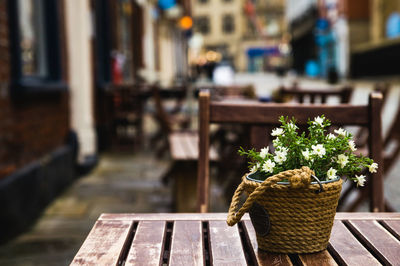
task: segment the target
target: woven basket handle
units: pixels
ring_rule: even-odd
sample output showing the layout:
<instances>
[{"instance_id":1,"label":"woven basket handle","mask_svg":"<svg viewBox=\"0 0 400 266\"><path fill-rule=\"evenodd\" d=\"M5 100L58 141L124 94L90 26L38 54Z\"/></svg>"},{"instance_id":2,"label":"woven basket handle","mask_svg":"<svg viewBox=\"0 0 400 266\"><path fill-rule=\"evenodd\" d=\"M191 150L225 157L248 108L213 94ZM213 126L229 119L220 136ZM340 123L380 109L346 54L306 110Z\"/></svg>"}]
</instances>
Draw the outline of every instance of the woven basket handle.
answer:
<instances>
[{"instance_id":1,"label":"woven basket handle","mask_svg":"<svg viewBox=\"0 0 400 266\"><path fill-rule=\"evenodd\" d=\"M301 188L308 187L311 182L311 175L314 175L314 172L308 167L303 166L301 169L288 170L277 174L266 179L249 195L242 207L238 209L241 194L243 193L245 180L246 177L244 176L241 183L236 190L233 196L228 213L227 222L228 226L232 226L239 222L243 215L250 209L254 202L256 200L267 190L265 189L272 187L277 184L277 182L284 180L289 180L291 188Z\"/></svg>"}]
</instances>

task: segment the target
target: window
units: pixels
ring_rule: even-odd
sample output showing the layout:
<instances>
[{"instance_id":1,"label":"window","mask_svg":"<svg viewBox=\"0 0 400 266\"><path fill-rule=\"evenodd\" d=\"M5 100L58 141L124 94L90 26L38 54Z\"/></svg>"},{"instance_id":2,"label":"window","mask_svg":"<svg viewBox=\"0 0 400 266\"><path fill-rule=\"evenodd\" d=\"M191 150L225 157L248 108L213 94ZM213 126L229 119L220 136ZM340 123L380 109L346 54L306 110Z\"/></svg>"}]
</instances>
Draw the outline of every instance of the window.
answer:
<instances>
[{"instance_id":1,"label":"window","mask_svg":"<svg viewBox=\"0 0 400 266\"><path fill-rule=\"evenodd\" d=\"M203 16L195 18L194 23L196 30L197 31L203 34L208 34L210 31L210 24L209 17L205 16Z\"/></svg>"},{"instance_id":2,"label":"window","mask_svg":"<svg viewBox=\"0 0 400 266\"><path fill-rule=\"evenodd\" d=\"M113 82L116 84L123 84L132 83L134 78L134 70L133 55L132 51L133 47L133 38L132 34L133 26L132 19L133 8L132 4L130 0L118 0L116 7L116 42L115 49L112 54L113 66Z\"/></svg>"},{"instance_id":3,"label":"window","mask_svg":"<svg viewBox=\"0 0 400 266\"><path fill-rule=\"evenodd\" d=\"M96 64L95 62L96 70L96 81L98 88L106 89L111 82L111 40L110 17L110 6L108 0L97 0L95 7L95 25L96 39L95 43L96 51Z\"/></svg>"},{"instance_id":4,"label":"window","mask_svg":"<svg viewBox=\"0 0 400 266\"><path fill-rule=\"evenodd\" d=\"M225 33L233 33L235 29L234 21L234 17L231 15L224 15L222 19L222 31Z\"/></svg>"},{"instance_id":5,"label":"window","mask_svg":"<svg viewBox=\"0 0 400 266\"><path fill-rule=\"evenodd\" d=\"M11 50L12 62L12 93L27 91L57 91L66 89L66 85L61 80L60 48L58 24L58 1L44 0L8 0Z\"/></svg>"}]
</instances>

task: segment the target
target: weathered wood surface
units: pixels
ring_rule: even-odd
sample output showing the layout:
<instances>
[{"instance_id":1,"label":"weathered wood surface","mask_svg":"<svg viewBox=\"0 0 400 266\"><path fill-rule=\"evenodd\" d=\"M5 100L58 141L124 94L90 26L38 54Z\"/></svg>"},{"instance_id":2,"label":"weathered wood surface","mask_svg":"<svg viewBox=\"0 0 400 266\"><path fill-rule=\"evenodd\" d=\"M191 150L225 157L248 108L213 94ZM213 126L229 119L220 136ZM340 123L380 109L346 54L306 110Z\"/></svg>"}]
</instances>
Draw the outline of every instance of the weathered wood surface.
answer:
<instances>
[{"instance_id":1,"label":"weathered wood surface","mask_svg":"<svg viewBox=\"0 0 400 266\"><path fill-rule=\"evenodd\" d=\"M172 237L172 245L171 252L170 265L203 265L204 259L203 254L202 231L202 225L200 221L176 221L174 225L174 229Z\"/></svg>"},{"instance_id":2,"label":"weathered wood surface","mask_svg":"<svg viewBox=\"0 0 400 266\"><path fill-rule=\"evenodd\" d=\"M73 261L71 265L133 265L377 265L381 264L390 265L400 265L400 257L398 253L400 249L400 213L338 213L334 223L328 249L317 253L305 254L278 254L258 250L255 232L247 214L240 223L232 227L227 226L226 221L227 213L191 213L189 214L103 214L96 223Z\"/></svg>"},{"instance_id":3,"label":"weathered wood surface","mask_svg":"<svg viewBox=\"0 0 400 266\"><path fill-rule=\"evenodd\" d=\"M339 261L340 264L349 265L379 265L379 261L357 240L341 221L335 221L332 230L330 239L330 243L331 251Z\"/></svg>"},{"instance_id":4,"label":"weathered wood surface","mask_svg":"<svg viewBox=\"0 0 400 266\"><path fill-rule=\"evenodd\" d=\"M125 265L158 265L160 264L163 248L163 243L165 231L165 221L141 221L138 226L133 239L126 261Z\"/></svg>"},{"instance_id":5,"label":"weathered wood surface","mask_svg":"<svg viewBox=\"0 0 400 266\"><path fill-rule=\"evenodd\" d=\"M116 265L118 261L131 227L132 221L124 221L118 220L110 221L98 220L95 224L85 241L83 246L81 247L71 264L72 265Z\"/></svg>"},{"instance_id":6,"label":"weathered wood surface","mask_svg":"<svg viewBox=\"0 0 400 266\"><path fill-rule=\"evenodd\" d=\"M225 221L210 221L209 226L210 242L211 250L212 264L219 265L246 265L246 260L243 253L241 241L238 228L237 226L229 227Z\"/></svg>"},{"instance_id":7,"label":"weathered wood surface","mask_svg":"<svg viewBox=\"0 0 400 266\"><path fill-rule=\"evenodd\" d=\"M301 254L300 253L299 258L301 262L304 266L318 266L322 265L326 266L330 265L335 266L333 265L338 265L331 255L329 253L327 250L325 250L320 252L309 254Z\"/></svg>"},{"instance_id":8,"label":"weathered wood surface","mask_svg":"<svg viewBox=\"0 0 400 266\"><path fill-rule=\"evenodd\" d=\"M293 265L288 255L284 254L270 253L258 250L258 246L256 238L256 234L253 226L252 225L250 220L245 220L244 223L247 234L255 255L258 264L267 266L268 265L274 265L291 266Z\"/></svg>"},{"instance_id":9,"label":"weathered wood surface","mask_svg":"<svg viewBox=\"0 0 400 266\"><path fill-rule=\"evenodd\" d=\"M386 264L396 265L399 261L400 241L397 239L381 225L376 221L364 221L361 220L357 221L349 221L349 225L357 231L354 232L358 237L364 241L367 247L374 250L379 258Z\"/></svg>"},{"instance_id":10,"label":"weathered wood surface","mask_svg":"<svg viewBox=\"0 0 400 266\"><path fill-rule=\"evenodd\" d=\"M130 221L135 220L175 220L173 221L182 220L198 220L202 221L217 220L227 220L227 213L179 213L181 214L173 213L108 213L104 213L100 215L99 220L126 220ZM367 212L351 213L340 212L335 214L335 220L386 220L389 222L393 220L400 220L400 213L371 213ZM248 214L245 214L242 218L242 220L249 220L250 218Z\"/></svg>"}]
</instances>

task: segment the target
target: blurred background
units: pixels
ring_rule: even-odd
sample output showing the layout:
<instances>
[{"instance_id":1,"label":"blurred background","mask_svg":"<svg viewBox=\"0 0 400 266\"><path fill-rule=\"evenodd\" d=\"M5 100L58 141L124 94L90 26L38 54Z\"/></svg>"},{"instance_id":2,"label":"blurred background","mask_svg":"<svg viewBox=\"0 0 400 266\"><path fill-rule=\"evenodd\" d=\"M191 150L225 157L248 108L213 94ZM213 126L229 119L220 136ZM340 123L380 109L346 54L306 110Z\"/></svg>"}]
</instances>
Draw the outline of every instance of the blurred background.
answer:
<instances>
[{"instance_id":1,"label":"blurred background","mask_svg":"<svg viewBox=\"0 0 400 266\"><path fill-rule=\"evenodd\" d=\"M160 212L193 211L189 195L195 193L196 158L177 159L171 151L171 133L184 129L193 131L197 129L197 93L200 88L209 88L220 96L222 87L228 95L234 90L243 96L262 102L285 101L278 92L283 88L299 88L337 90L345 86L352 88L350 104L367 104L369 92L377 89L384 92L383 135L387 137L397 117L400 95L400 1L395 0L73 0L0 0L0 255L0 265L69 265L100 213L108 212ZM244 172L236 172L235 180L215 179L211 187L211 211L227 212L232 189ZM394 175L400 168L395 152L393 166L385 171L385 194L394 210L400 211L400 179ZM232 144L239 133L232 137L227 133L225 145L233 145L229 154L236 154L237 147ZM211 171L217 173L225 166L217 165ZM184 195L176 192L183 187L187 190ZM364 204L353 210L368 210Z\"/></svg>"}]
</instances>

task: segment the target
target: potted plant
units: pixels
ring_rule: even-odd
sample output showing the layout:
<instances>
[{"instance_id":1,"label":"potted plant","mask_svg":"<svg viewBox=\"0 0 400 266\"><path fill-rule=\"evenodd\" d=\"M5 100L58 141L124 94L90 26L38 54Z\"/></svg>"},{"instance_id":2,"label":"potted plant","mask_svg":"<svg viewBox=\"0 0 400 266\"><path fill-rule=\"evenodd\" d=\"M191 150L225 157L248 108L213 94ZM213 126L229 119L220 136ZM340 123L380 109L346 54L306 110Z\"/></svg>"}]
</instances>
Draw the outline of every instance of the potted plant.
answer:
<instances>
[{"instance_id":1,"label":"potted plant","mask_svg":"<svg viewBox=\"0 0 400 266\"><path fill-rule=\"evenodd\" d=\"M351 134L342 128L337 129L329 133L327 129L332 124L323 115L308 121L308 134L304 132L300 134L294 118L280 117L281 126L272 130L271 136L275 137L271 150L267 147L257 151L253 149L246 151L241 147L238 154L248 156L250 173L243 176L242 182L236 190L231 203L227 222L231 227L238 222L247 210L257 234L258 245L260 249L280 253L307 253L321 251L327 247L342 186L342 181L340 177L354 181L359 186L364 186L366 176L360 173L366 168L372 173L377 171L378 165L371 159L364 156L355 154L356 147ZM240 195L244 192L248 194L246 201L239 209Z\"/></svg>"}]
</instances>

